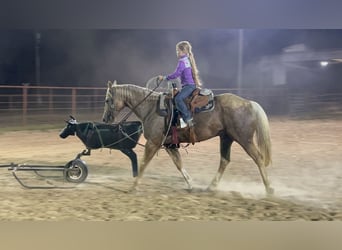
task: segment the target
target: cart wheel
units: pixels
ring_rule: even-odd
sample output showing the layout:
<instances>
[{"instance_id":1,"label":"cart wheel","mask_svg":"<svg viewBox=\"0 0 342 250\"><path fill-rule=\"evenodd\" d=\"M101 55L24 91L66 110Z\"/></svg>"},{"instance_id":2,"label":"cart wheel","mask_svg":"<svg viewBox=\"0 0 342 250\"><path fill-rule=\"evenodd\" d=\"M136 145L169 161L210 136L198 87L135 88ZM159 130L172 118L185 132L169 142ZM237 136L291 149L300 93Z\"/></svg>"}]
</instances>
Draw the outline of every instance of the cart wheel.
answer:
<instances>
[{"instance_id":1,"label":"cart wheel","mask_svg":"<svg viewBox=\"0 0 342 250\"><path fill-rule=\"evenodd\" d=\"M69 182L76 183L81 183L86 179L88 174L88 170L87 166L84 161L83 161L80 159L76 159L67 163L64 171L64 175L65 179Z\"/></svg>"}]
</instances>

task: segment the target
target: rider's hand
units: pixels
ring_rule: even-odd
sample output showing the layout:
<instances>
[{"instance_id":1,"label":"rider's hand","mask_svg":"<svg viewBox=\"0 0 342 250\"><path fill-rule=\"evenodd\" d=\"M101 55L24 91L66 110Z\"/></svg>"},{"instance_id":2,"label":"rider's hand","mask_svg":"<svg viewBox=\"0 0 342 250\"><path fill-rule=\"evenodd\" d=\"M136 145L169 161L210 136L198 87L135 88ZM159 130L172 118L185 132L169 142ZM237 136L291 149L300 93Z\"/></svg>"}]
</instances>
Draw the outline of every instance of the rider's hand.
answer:
<instances>
[{"instance_id":1,"label":"rider's hand","mask_svg":"<svg viewBox=\"0 0 342 250\"><path fill-rule=\"evenodd\" d=\"M164 80L164 76L163 75L159 75L157 79L159 80L157 81L161 81Z\"/></svg>"}]
</instances>

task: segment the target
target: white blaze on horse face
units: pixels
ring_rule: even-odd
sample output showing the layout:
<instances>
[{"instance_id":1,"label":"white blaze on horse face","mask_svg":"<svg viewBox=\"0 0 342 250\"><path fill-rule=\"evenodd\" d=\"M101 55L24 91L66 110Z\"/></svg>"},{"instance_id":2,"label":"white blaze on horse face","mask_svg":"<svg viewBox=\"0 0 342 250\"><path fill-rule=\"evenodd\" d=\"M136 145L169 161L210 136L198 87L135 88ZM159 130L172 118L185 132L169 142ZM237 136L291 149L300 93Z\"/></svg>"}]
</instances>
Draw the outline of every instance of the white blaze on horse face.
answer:
<instances>
[{"instance_id":1,"label":"white blaze on horse face","mask_svg":"<svg viewBox=\"0 0 342 250\"><path fill-rule=\"evenodd\" d=\"M120 112L126 105L122 97L122 88L121 90L120 85L116 85L115 81L114 84L112 86L111 91L113 107L111 107L113 111L118 112Z\"/></svg>"},{"instance_id":2,"label":"white blaze on horse face","mask_svg":"<svg viewBox=\"0 0 342 250\"><path fill-rule=\"evenodd\" d=\"M104 109L102 120L106 123L113 122L114 118L114 108L115 108L113 104L113 100L111 90L111 88L108 88L106 93ZM109 84L108 85L109 87Z\"/></svg>"},{"instance_id":3,"label":"white blaze on horse face","mask_svg":"<svg viewBox=\"0 0 342 250\"><path fill-rule=\"evenodd\" d=\"M110 81L108 81L108 85L106 95L106 104L108 104L110 109L113 111L115 110L114 100L113 95L114 91L113 89L116 85L117 84L116 79L113 83Z\"/></svg>"}]
</instances>

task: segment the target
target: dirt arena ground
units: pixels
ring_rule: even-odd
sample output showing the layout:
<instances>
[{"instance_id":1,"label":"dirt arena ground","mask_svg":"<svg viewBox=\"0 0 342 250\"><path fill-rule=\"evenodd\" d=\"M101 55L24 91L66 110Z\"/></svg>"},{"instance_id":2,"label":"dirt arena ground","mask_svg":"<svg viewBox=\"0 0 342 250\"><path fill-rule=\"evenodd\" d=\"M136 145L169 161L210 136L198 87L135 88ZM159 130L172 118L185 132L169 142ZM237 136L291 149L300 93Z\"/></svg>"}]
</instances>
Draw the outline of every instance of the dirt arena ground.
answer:
<instances>
[{"instance_id":1,"label":"dirt arena ground","mask_svg":"<svg viewBox=\"0 0 342 250\"><path fill-rule=\"evenodd\" d=\"M32 190L22 188L6 168L0 169L1 196L0 221L178 221L235 221L239 220L288 221L298 220L311 221L342 220L342 121L328 120L315 120L297 121L277 118L270 121L273 150L273 164L267 170L275 193L273 197L267 197L257 168L253 162L237 143L233 144L232 153L232 160L224 175L217 192L204 191L216 173L219 162L219 147L217 138L192 145L185 149L180 149L186 169L193 179L194 190L190 193L186 189L186 184L164 150L160 151L147 168L138 193L126 193L133 182L130 160L119 151L105 149L92 151L92 155L82 157L89 167L89 174L86 181L72 189ZM64 165L85 148L77 137L59 138L59 130L54 130L7 132L1 134L0 145L0 164L13 163ZM71 184L57 179L41 180L29 173L19 173L27 183L47 185L52 184L67 187ZM143 155L143 147L137 146L135 150L139 158Z\"/></svg>"}]
</instances>

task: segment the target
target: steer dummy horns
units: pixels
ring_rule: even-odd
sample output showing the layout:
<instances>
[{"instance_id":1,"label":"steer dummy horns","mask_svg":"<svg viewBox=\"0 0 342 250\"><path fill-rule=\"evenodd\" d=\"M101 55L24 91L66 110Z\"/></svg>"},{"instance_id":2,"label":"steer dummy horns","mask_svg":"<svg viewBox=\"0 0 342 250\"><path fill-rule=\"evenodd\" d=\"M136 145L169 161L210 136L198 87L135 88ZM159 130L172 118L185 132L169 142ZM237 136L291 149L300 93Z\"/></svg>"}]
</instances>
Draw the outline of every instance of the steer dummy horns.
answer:
<instances>
[{"instance_id":1,"label":"steer dummy horns","mask_svg":"<svg viewBox=\"0 0 342 250\"><path fill-rule=\"evenodd\" d=\"M65 121L66 123L71 124L77 124L76 118L75 118L71 115L68 117L72 118L68 121Z\"/></svg>"},{"instance_id":2,"label":"steer dummy horns","mask_svg":"<svg viewBox=\"0 0 342 250\"><path fill-rule=\"evenodd\" d=\"M108 88L112 87L117 85L117 81L115 79L113 82L109 81L107 82Z\"/></svg>"}]
</instances>

